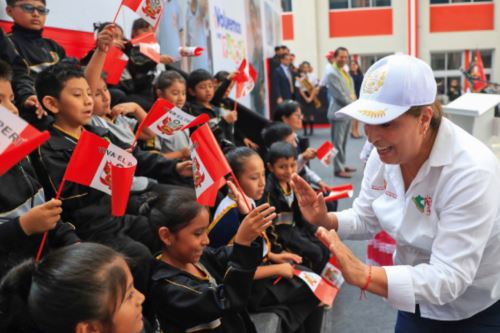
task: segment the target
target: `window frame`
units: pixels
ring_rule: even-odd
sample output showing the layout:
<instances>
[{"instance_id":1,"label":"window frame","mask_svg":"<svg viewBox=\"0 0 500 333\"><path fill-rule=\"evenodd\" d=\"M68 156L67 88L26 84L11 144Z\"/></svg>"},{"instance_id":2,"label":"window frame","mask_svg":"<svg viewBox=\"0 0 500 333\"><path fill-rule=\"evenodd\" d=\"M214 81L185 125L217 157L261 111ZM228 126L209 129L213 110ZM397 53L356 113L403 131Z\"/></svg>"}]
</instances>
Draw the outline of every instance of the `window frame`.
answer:
<instances>
[{"instance_id":1,"label":"window frame","mask_svg":"<svg viewBox=\"0 0 500 333\"><path fill-rule=\"evenodd\" d=\"M389 0L391 4L382 6L376 6L374 5L377 0L367 0L369 1L369 5L368 6L360 7L354 7L352 6L352 2L356 0L346 0L347 2L347 7L343 8L332 8L330 0L329 1L329 10L331 11L344 10L350 10L367 9L371 9L388 8L392 8L392 6L393 0Z\"/></svg>"}]
</instances>

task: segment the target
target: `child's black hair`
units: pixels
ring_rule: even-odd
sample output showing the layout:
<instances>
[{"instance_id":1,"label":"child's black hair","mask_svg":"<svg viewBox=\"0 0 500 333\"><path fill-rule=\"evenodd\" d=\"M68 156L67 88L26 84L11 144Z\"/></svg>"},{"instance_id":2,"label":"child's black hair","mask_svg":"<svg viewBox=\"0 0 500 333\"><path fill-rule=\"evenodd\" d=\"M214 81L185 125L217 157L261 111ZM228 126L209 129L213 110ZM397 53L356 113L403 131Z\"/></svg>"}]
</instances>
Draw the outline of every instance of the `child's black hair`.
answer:
<instances>
[{"instance_id":1,"label":"child's black hair","mask_svg":"<svg viewBox=\"0 0 500 333\"><path fill-rule=\"evenodd\" d=\"M112 22L97 22L93 23L94 32L97 34L101 32L107 26L113 24ZM114 24L115 26L121 30L124 35L124 31L123 28L119 25L115 23Z\"/></svg>"},{"instance_id":2,"label":"child's black hair","mask_svg":"<svg viewBox=\"0 0 500 333\"><path fill-rule=\"evenodd\" d=\"M181 74L174 70L171 70L167 71L163 71L154 82L154 90L158 89L158 90L162 91L170 87L173 83L177 81L182 83L185 84L186 82L184 78Z\"/></svg>"},{"instance_id":3,"label":"child's black hair","mask_svg":"<svg viewBox=\"0 0 500 333\"><path fill-rule=\"evenodd\" d=\"M144 210L144 213L149 213L149 218L154 230L158 231L160 227L167 227L171 233L176 233L184 228L198 215L201 210L205 208L196 201L195 191L191 188L177 187L173 187L168 193L164 193L150 200L147 203L149 209Z\"/></svg>"},{"instance_id":4,"label":"child's black hair","mask_svg":"<svg viewBox=\"0 0 500 333\"><path fill-rule=\"evenodd\" d=\"M259 156L259 154L254 150L250 148L246 147L237 147L227 152L225 156L228 162L236 177L240 177L238 176L243 172L245 162L253 155Z\"/></svg>"},{"instance_id":5,"label":"child's black hair","mask_svg":"<svg viewBox=\"0 0 500 333\"><path fill-rule=\"evenodd\" d=\"M219 81L217 82L222 82L226 80L230 75L231 74L227 71L222 70L222 71L217 72L214 76L215 80Z\"/></svg>"},{"instance_id":6,"label":"child's black hair","mask_svg":"<svg viewBox=\"0 0 500 333\"><path fill-rule=\"evenodd\" d=\"M194 90L199 83L205 81L210 80L210 82L213 78L211 74L207 71L203 69L199 69L192 71L189 75L187 81L187 87Z\"/></svg>"},{"instance_id":7,"label":"child's black hair","mask_svg":"<svg viewBox=\"0 0 500 333\"><path fill-rule=\"evenodd\" d=\"M45 68L37 77L35 83L35 87L37 94L38 100L42 101L45 96L50 96L55 98L59 98L61 92L64 88L65 83L71 79L76 78L85 78L84 72L79 65L71 61L64 60L52 66Z\"/></svg>"},{"instance_id":8,"label":"child's black hair","mask_svg":"<svg viewBox=\"0 0 500 333\"><path fill-rule=\"evenodd\" d=\"M265 128L262 132L262 137L266 148L269 148L273 143L285 140L289 136L293 133L293 129L288 125L284 123L280 122L275 122Z\"/></svg>"},{"instance_id":9,"label":"child's black hair","mask_svg":"<svg viewBox=\"0 0 500 333\"><path fill-rule=\"evenodd\" d=\"M134 20L132 26L132 30L131 28L132 35L136 32L141 29L147 29L151 27L151 26L152 25L142 18L137 18L139 19Z\"/></svg>"},{"instance_id":10,"label":"child's black hair","mask_svg":"<svg viewBox=\"0 0 500 333\"><path fill-rule=\"evenodd\" d=\"M274 113L273 120L276 121L282 122L282 118L284 117L288 118L289 117L300 108L300 104L298 102L291 100L285 100L285 101L277 106L275 111Z\"/></svg>"},{"instance_id":11,"label":"child's black hair","mask_svg":"<svg viewBox=\"0 0 500 333\"><path fill-rule=\"evenodd\" d=\"M23 0L6 0L7 5L10 6L15 6L16 3L21 1ZM45 5L46 5L46 1L44 0L38 0L40 1Z\"/></svg>"},{"instance_id":12,"label":"child's black hair","mask_svg":"<svg viewBox=\"0 0 500 333\"><path fill-rule=\"evenodd\" d=\"M0 80L5 81L11 81L12 79L12 69L10 65L6 62L2 60L0 60Z\"/></svg>"},{"instance_id":13,"label":"child's black hair","mask_svg":"<svg viewBox=\"0 0 500 333\"><path fill-rule=\"evenodd\" d=\"M272 144L270 148L269 147L267 162L272 165L282 158L292 158L296 159L297 157L297 152L295 148L290 143L284 142L277 142L273 144Z\"/></svg>"},{"instance_id":14,"label":"child's black hair","mask_svg":"<svg viewBox=\"0 0 500 333\"><path fill-rule=\"evenodd\" d=\"M91 243L82 243L62 248L50 253L39 263L35 263L33 259L24 262L14 268L5 276L0 285L0 332L42 332L61 333L74 332L76 326L79 322L98 321L104 325L107 331L111 331L113 314L119 306L125 295L127 288L127 277L125 272L117 259L123 258L121 254L103 245Z\"/></svg>"}]
</instances>

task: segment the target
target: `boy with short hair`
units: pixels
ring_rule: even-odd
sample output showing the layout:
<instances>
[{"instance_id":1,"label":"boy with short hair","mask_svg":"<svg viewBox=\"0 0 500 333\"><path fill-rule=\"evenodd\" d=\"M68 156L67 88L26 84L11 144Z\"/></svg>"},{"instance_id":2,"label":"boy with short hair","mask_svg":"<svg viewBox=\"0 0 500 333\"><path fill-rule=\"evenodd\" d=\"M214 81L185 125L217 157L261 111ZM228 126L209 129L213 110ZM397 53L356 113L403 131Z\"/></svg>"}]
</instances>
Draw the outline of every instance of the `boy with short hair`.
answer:
<instances>
[{"instance_id":1,"label":"boy with short hair","mask_svg":"<svg viewBox=\"0 0 500 333\"><path fill-rule=\"evenodd\" d=\"M63 223L60 218L61 210L61 201L53 199L46 203L44 192L37 178L29 158L25 158L0 177L0 280L7 271L24 260L35 256L44 232L48 231L48 242L44 250L46 252L53 248L69 245L80 241L74 231L74 227L67 223ZM18 112L13 102L14 96L10 82L12 74L9 65L3 61L0 61L0 105L17 116Z\"/></svg>"},{"instance_id":2,"label":"boy with short hair","mask_svg":"<svg viewBox=\"0 0 500 333\"><path fill-rule=\"evenodd\" d=\"M297 151L290 143L284 142L275 142L269 149L268 153L267 166L270 173L267 178L265 194L265 197L270 205L275 207L277 216L272 225L268 234L272 244L272 252L279 252L283 250L297 254L302 256L304 264L316 272L320 274L329 258L329 252L314 235L316 228L303 219L297 200L290 185L290 181L293 174L297 173Z\"/></svg>"},{"instance_id":3,"label":"boy with short hair","mask_svg":"<svg viewBox=\"0 0 500 333\"><path fill-rule=\"evenodd\" d=\"M7 0L6 12L13 19L14 23L11 31L8 35L10 42L17 53L24 60L24 64L19 64L15 65L14 72L19 72L18 66L26 66L29 74L33 80L44 68L57 63L66 56L65 50L53 40L42 37L42 33L49 10L47 9L45 0ZM21 116L31 123L40 128L48 126L48 119L41 119L45 114L37 98L35 88L33 82L16 75L13 79L13 84L19 108L20 106Z\"/></svg>"},{"instance_id":4,"label":"boy with short hair","mask_svg":"<svg viewBox=\"0 0 500 333\"><path fill-rule=\"evenodd\" d=\"M188 92L191 97L191 101L186 104L187 110L190 114L197 116L201 114L206 114L210 117L209 124L215 137L222 149L234 147L234 139L232 131L232 126L237 120L237 115L236 111L230 111L219 108L211 104L213 98L215 93L215 89L212 75L207 70L199 69L190 73L187 80L187 86Z\"/></svg>"},{"instance_id":5,"label":"boy with short hair","mask_svg":"<svg viewBox=\"0 0 500 333\"><path fill-rule=\"evenodd\" d=\"M107 129L89 125L92 116L93 100L91 90L80 67L62 62L46 69L38 75L36 86L39 99L43 105L53 116L55 120L49 130L51 138L39 148L36 163L40 179L47 193L55 194L62 181L65 171L82 132L86 130L110 141L123 149L128 149L129 145L123 144ZM62 216L75 225L78 234L83 240L98 242L112 247L135 259L140 266L133 272L138 286L144 292L148 279L148 262L151 257L150 250L154 252L159 249L147 217L130 214L120 217L111 216L111 198L104 193L89 187L71 182L66 182L61 193L64 211ZM138 161L136 176L151 176L163 183L170 181L176 174L177 161L168 160L157 154L152 154L136 148L133 152ZM139 208L132 210L131 206L145 202L136 202L137 196L130 196L127 212L138 213Z\"/></svg>"}]
</instances>

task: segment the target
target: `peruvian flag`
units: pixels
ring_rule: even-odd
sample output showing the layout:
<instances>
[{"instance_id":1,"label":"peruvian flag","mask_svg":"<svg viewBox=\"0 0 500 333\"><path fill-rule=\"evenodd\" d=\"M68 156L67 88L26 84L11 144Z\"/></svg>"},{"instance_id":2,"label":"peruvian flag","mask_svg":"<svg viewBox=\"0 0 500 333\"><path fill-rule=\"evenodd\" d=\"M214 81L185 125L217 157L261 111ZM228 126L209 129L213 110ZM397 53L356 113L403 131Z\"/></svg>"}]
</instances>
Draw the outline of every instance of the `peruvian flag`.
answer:
<instances>
[{"instance_id":1,"label":"peruvian flag","mask_svg":"<svg viewBox=\"0 0 500 333\"><path fill-rule=\"evenodd\" d=\"M234 79L236 82L236 100L247 95L253 90L257 77L257 73L253 66L246 60L248 59L243 59L239 67L238 72Z\"/></svg>"},{"instance_id":2,"label":"peruvian flag","mask_svg":"<svg viewBox=\"0 0 500 333\"><path fill-rule=\"evenodd\" d=\"M158 135L163 137L167 137L173 134L174 132L184 130L204 123L209 120L209 116L206 113L196 117L189 114L176 107L167 101L159 97L139 126L136 135L136 140L145 128L149 128L153 132Z\"/></svg>"},{"instance_id":3,"label":"peruvian flag","mask_svg":"<svg viewBox=\"0 0 500 333\"><path fill-rule=\"evenodd\" d=\"M332 284L321 276L315 273L307 271L302 271L294 267L294 275L301 279L313 292L316 297L320 300L320 302L328 307L331 307L339 289L336 285Z\"/></svg>"},{"instance_id":4,"label":"peruvian flag","mask_svg":"<svg viewBox=\"0 0 500 333\"><path fill-rule=\"evenodd\" d=\"M0 106L0 176L2 175L26 156L39 146L49 139L50 135L47 131L40 132L22 119L9 111L5 108Z\"/></svg>"},{"instance_id":5,"label":"peruvian flag","mask_svg":"<svg viewBox=\"0 0 500 333\"><path fill-rule=\"evenodd\" d=\"M474 79L473 91L475 92L479 92L488 86L487 81L486 74L485 74L483 62L479 50L476 50L476 52L473 64L471 71L471 74Z\"/></svg>"},{"instance_id":6,"label":"peruvian flag","mask_svg":"<svg viewBox=\"0 0 500 333\"><path fill-rule=\"evenodd\" d=\"M131 154L100 137L88 131L84 131L80 137L68 165L61 184L61 189L65 181L70 181L97 189L112 196L112 214L115 216L122 216L125 212L137 163L135 157Z\"/></svg>"},{"instance_id":7,"label":"peruvian flag","mask_svg":"<svg viewBox=\"0 0 500 333\"><path fill-rule=\"evenodd\" d=\"M122 50L116 46L112 46L108 52L103 66L103 70L106 74L106 82L112 85L116 85L120 82L121 76L128 62L128 56L124 54Z\"/></svg>"},{"instance_id":8,"label":"peruvian flag","mask_svg":"<svg viewBox=\"0 0 500 333\"><path fill-rule=\"evenodd\" d=\"M338 153L338 151L330 141L325 141L317 150L317 157L325 167L330 165L332 160Z\"/></svg>"},{"instance_id":9,"label":"peruvian flag","mask_svg":"<svg viewBox=\"0 0 500 333\"><path fill-rule=\"evenodd\" d=\"M160 63L160 46L158 43L154 33L150 32L138 37L130 41L133 46L138 46L141 53L157 63Z\"/></svg>"},{"instance_id":10,"label":"peruvian flag","mask_svg":"<svg viewBox=\"0 0 500 333\"><path fill-rule=\"evenodd\" d=\"M198 203L202 205L214 207L218 190L225 184L225 176L232 171L216 140L208 124L204 124L191 134L192 147L191 156L193 163L193 172L194 184Z\"/></svg>"},{"instance_id":11,"label":"peruvian flag","mask_svg":"<svg viewBox=\"0 0 500 333\"><path fill-rule=\"evenodd\" d=\"M156 30L163 12L164 4L164 0L123 0L121 5L129 8L149 23Z\"/></svg>"},{"instance_id":12,"label":"peruvian flag","mask_svg":"<svg viewBox=\"0 0 500 333\"><path fill-rule=\"evenodd\" d=\"M330 193L329 194L329 195L324 198L325 202L334 201L341 199L350 198L352 197L354 192L353 189L353 185L351 184L343 184L345 185L334 186L329 188Z\"/></svg>"}]
</instances>

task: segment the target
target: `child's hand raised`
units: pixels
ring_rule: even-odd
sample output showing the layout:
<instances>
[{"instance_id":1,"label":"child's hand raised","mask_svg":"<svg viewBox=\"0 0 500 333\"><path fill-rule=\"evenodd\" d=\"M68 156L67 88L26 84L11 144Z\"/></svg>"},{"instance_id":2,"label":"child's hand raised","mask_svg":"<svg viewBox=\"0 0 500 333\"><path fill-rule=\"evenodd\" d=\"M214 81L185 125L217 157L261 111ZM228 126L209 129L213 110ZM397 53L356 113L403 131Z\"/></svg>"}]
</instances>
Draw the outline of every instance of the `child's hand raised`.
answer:
<instances>
[{"instance_id":1,"label":"child's hand raised","mask_svg":"<svg viewBox=\"0 0 500 333\"><path fill-rule=\"evenodd\" d=\"M232 199L238 204L238 208L240 212L240 213L245 215L249 213L251 208L250 206L251 200L251 199L243 193L240 192L232 181L228 180L227 184L229 188L229 194Z\"/></svg>"},{"instance_id":2,"label":"child's hand raised","mask_svg":"<svg viewBox=\"0 0 500 333\"><path fill-rule=\"evenodd\" d=\"M97 48L98 50L102 52L107 53L113 44L113 33L115 28L115 24L108 24L97 36L96 42Z\"/></svg>"},{"instance_id":3,"label":"child's hand raised","mask_svg":"<svg viewBox=\"0 0 500 333\"><path fill-rule=\"evenodd\" d=\"M244 219L240 225L235 237L235 242L241 245L250 246L253 241L259 236L269 227L276 216L274 212L275 208L266 203L257 207L248 214Z\"/></svg>"},{"instance_id":4,"label":"child's hand raised","mask_svg":"<svg viewBox=\"0 0 500 333\"><path fill-rule=\"evenodd\" d=\"M53 199L38 206L34 207L24 214L20 216L19 220L21 227L25 233L25 234L29 236L34 234L38 234L54 229L60 219L60 215L62 212L62 202L59 200Z\"/></svg>"}]
</instances>

